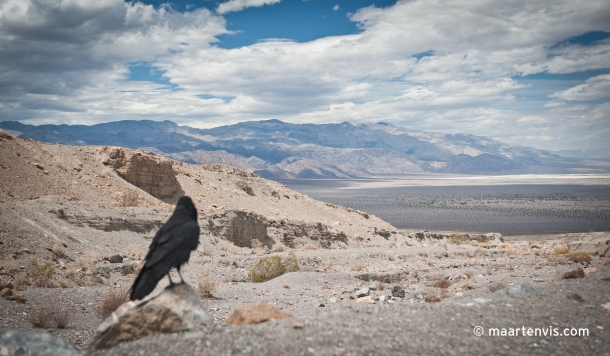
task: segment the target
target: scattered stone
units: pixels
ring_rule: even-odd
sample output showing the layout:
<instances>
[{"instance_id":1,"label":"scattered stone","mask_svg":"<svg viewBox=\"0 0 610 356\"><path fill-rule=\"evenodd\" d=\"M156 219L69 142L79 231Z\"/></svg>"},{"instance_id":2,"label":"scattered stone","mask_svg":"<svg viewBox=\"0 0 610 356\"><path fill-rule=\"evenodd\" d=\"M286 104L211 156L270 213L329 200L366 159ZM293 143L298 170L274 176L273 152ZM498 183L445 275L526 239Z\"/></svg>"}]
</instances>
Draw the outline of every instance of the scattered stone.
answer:
<instances>
[{"instance_id":1,"label":"scattered stone","mask_svg":"<svg viewBox=\"0 0 610 356\"><path fill-rule=\"evenodd\" d=\"M579 269L571 271L564 273L563 277L561 278L565 279L580 278L585 278L585 274L583 270L579 268Z\"/></svg>"},{"instance_id":2,"label":"scattered stone","mask_svg":"<svg viewBox=\"0 0 610 356\"><path fill-rule=\"evenodd\" d=\"M369 288L366 288L366 287L357 291L356 294L357 297L360 298L367 296L370 294Z\"/></svg>"},{"instance_id":3,"label":"scattered stone","mask_svg":"<svg viewBox=\"0 0 610 356\"><path fill-rule=\"evenodd\" d=\"M295 329L303 329L304 325L301 323L295 322L297 323L293 323L292 328Z\"/></svg>"},{"instance_id":4,"label":"scattered stone","mask_svg":"<svg viewBox=\"0 0 610 356\"><path fill-rule=\"evenodd\" d=\"M579 295L575 293L573 294L569 294L567 295L567 299L573 301L581 303L584 302L584 299Z\"/></svg>"},{"instance_id":5,"label":"scattered stone","mask_svg":"<svg viewBox=\"0 0 610 356\"><path fill-rule=\"evenodd\" d=\"M337 302L337 298L333 297L332 297L328 300L332 303L336 303Z\"/></svg>"},{"instance_id":6,"label":"scattered stone","mask_svg":"<svg viewBox=\"0 0 610 356\"><path fill-rule=\"evenodd\" d=\"M405 292L403 288L397 285L393 287L392 292L392 296L398 298L404 298L405 296Z\"/></svg>"},{"instance_id":7,"label":"scattered stone","mask_svg":"<svg viewBox=\"0 0 610 356\"><path fill-rule=\"evenodd\" d=\"M375 291L377 290L377 286L373 284L372 284L367 288L371 291Z\"/></svg>"},{"instance_id":8,"label":"scattered stone","mask_svg":"<svg viewBox=\"0 0 610 356\"><path fill-rule=\"evenodd\" d=\"M123 262L123 258L122 256L117 254L106 258L104 259L112 263L121 263Z\"/></svg>"},{"instance_id":9,"label":"scattered stone","mask_svg":"<svg viewBox=\"0 0 610 356\"><path fill-rule=\"evenodd\" d=\"M363 296L365 297L358 298L356 302L359 303L369 303L373 302L373 300L372 296Z\"/></svg>"},{"instance_id":10,"label":"scattered stone","mask_svg":"<svg viewBox=\"0 0 610 356\"><path fill-rule=\"evenodd\" d=\"M318 307L325 307L325 304L321 303L320 304L319 302Z\"/></svg>"},{"instance_id":11,"label":"scattered stone","mask_svg":"<svg viewBox=\"0 0 610 356\"><path fill-rule=\"evenodd\" d=\"M227 324L237 326L258 324L272 320L289 318L291 316L266 303L260 301L254 304L239 306L226 321Z\"/></svg>"},{"instance_id":12,"label":"scattered stone","mask_svg":"<svg viewBox=\"0 0 610 356\"><path fill-rule=\"evenodd\" d=\"M513 295L518 295L527 297L535 295L535 291L531 284L527 282L523 282L512 287L508 290L508 294Z\"/></svg>"},{"instance_id":13,"label":"scattered stone","mask_svg":"<svg viewBox=\"0 0 610 356\"><path fill-rule=\"evenodd\" d=\"M195 331L213 326L214 320L199 297L196 291L186 284L179 284L166 287L164 291L157 296L149 300L125 303L99 326L89 348L91 350L98 350L112 347L117 344L124 341L132 341L157 332L168 333L187 331Z\"/></svg>"},{"instance_id":14,"label":"scattered stone","mask_svg":"<svg viewBox=\"0 0 610 356\"><path fill-rule=\"evenodd\" d=\"M83 354L67 342L50 334L40 331L22 332L10 330L3 334L0 338L0 355L41 356L79 356Z\"/></svg>"}]
</instances>

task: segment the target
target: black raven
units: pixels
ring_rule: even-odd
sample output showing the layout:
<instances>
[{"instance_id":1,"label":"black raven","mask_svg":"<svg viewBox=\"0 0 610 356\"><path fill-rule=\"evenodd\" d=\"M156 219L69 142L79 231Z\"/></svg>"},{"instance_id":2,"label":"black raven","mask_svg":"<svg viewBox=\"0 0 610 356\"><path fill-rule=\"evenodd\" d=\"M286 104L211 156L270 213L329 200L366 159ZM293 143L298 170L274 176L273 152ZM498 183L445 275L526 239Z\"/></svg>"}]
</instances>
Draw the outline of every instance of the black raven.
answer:
<instances>
[{"instance_id":1,"label":"black raven","mask_svg":"<svg viewBox=\"0 0 610 356\"><path fill-rule=\"evenodd\" d=\"M182 277L180 273L180 267L189 259L191 251L196 249L199 243L200 228L197 222L197 212L191 198L184 196L179 199L173 214L157 233L152 241L148 252L145 258L145 263L133 285L131 291L130 300L141 299L148 295L156 286L159 281L167 274L170 279L170 283L174 284L169 275L170 270L174 267L176 267L183 283Z\"/></svg>"}]
</instances>

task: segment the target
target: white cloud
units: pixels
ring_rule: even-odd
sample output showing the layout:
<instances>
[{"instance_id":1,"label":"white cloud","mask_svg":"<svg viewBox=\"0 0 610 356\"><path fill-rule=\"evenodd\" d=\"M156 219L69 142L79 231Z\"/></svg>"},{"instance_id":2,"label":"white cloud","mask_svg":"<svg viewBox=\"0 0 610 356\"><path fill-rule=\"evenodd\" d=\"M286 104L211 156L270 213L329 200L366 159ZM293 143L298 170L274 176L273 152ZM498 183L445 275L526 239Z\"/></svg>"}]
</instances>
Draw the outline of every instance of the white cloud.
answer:
<instances>
[{"instance_id":1,"label":"white cloud","mask_svg":"<svg viewBox=\"0 0 610 356\"><path fill-rule=\"evenodd\" d=\"M519 143L525 131L533 138L526 143L537 146L533 137L558 137L564 145L580 143L589 130L604 132L607 122L591 119L609 111L606 107L572 102L608 98L608 75L601 75L550 96L556 101L548 103L542 93L537 105L518 95L526 87L518 76L539 73L568 73L609 67L610 39L587 45L558 43L590 31L610 31L610 4L605 0L501 3L494 1L400 1L388 8L366 7L350 16L363 29L359 34L327 37L303 43L272 39L241 48L225 49L214 46L217 36L228 33L224 18L204 9L181 13L166 6L160 8L117 0L0 0L0 117L39 123L91 123L124 119L171 119L180 123L203 127L272 117L297 122L363 122L386 121L416 129L479 134ZM147 62L162 73L179 91L157 84L128 82L130 62ZM219 4L217 14L276 3L280 0L233 0ZM198 98L200 94L235 98L230 100ZM570 125L575 119L591 123L577 127ZM555 142L546 140L544 148Z\"/></svg>"},{"instance_id":2,"label":"white cloud","mask_svg":"<svg viewBox=\"0 0 610 356\"><path fill-rule=\"evenodd\" d=\"M338 8L340 8L338 4L337 4L333 6L333 10L336 11L340 9Z\"/></svg>"},{"instance_id":3,"label":"white cloud","mask_svg":"<svg viewBox=\"0 0 610 356\"><path fill-rule=\"evenodd\" d=\"M569 101L584 101L601 99L610 97L610 74L603 75L600 75L590 78L583 84L578 85L563 91L557 92L551 95L550 97Z\"/></svg>"},{"instance_id":4,"label":"white cloud","mask_svg":"<svg viewBox=\"0 0 610 356\"><path fill-rule=\"evenodd\" d=\"M220 14L224 14L229 12L233 12L240 11L248 7L258 7L278 3L282 0L229 0L229 1L222 3L218 6L216 11Z\"/></svg>"}]
</instances>

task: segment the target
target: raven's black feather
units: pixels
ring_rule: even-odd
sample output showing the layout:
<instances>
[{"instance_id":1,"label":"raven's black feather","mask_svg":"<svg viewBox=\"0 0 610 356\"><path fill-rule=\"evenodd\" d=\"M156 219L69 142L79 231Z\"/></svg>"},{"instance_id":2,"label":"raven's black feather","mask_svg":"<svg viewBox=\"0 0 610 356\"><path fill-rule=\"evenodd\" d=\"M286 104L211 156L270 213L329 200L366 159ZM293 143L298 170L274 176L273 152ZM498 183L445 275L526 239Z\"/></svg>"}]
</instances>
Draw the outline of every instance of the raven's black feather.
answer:
<instances>
[{"instance_id":1,"label":"raven's black feather","mask_svg":"<svg viewBox=\"0 0 610 356\"><path fill-rule=\"evenodd\" d=\"M179 270L181 265L188 261L191 251L196 249L199 243L200 228L197 222L197 212L192 200L185 196L180 198L173 214L157 233L153 239L150 247L145 259L145 263L137 278L132 286L130 300L142 299L151 292L156 287L157 283L175 267Z\"/></svg>"}]
</instances>

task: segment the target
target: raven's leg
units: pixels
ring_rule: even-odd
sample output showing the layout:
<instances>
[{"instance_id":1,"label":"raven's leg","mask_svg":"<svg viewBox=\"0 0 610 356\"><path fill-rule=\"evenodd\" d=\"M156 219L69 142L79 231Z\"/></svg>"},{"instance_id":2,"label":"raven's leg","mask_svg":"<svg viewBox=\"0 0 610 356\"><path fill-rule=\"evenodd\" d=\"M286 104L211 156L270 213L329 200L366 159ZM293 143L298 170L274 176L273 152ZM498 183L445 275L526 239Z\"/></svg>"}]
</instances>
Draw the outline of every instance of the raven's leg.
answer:
<instances>
[{"instance_id":1,"label":"raven's leg","mask_svg":"<svg viewBox=\"0 0 610 356\"><path fill-rule=\"evenodd\" d=\"M169 272L167 275L170 281L170 285L174 285L175 284L172 280L171 278L171 274Z\"/></svg>"},{"instance_id":2,"label":"raven's leg","mask_svg":"<svg viewBox=\"0 0 610 356\"><path fill-rule=\"evenodd\" d=\"M181 284L184 284L184 280L181 274L180 270L180 266L178 266L177 269L179 275L181 280Z\"/></svg>"}]
</instances>

